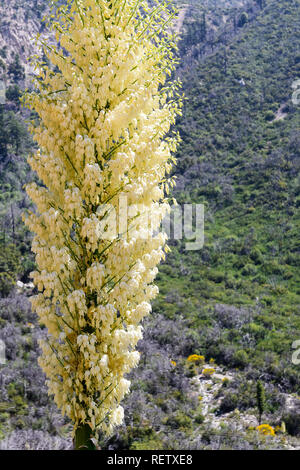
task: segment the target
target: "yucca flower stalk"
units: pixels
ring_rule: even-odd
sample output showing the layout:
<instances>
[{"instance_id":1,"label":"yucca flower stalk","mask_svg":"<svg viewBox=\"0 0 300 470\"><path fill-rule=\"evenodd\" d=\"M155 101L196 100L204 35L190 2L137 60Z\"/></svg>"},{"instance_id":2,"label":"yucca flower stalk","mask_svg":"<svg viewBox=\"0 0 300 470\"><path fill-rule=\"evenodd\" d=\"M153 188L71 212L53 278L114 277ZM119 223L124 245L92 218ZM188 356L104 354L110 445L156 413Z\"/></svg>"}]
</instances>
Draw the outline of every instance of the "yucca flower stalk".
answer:
<instances>
[{"instance_id":1,"label":"yucca flower stalk","mask_svg":"<svg viewBox=\"0 0 300 470\"><path fill-rule=\"evenodd\" d=\"M140 362L136 346L142 335L141 321L151 310L150 302L159 292L153 281L158 271L157 266L167 253L166 234L158 230L162 220L171 207L165 193L175 182L168 176L174 162L173 154L180 140L178 134L169 132L182 106L179 82L167 80L176 66L176 37L169 25L176 11L165 2L151 2L132 0L67 0L64 6L55 7L47 27L55 33L57 45L40 41L50 66L35 58L35 91L25 95L24 103L38 114L39 120L31 122L31 130L39 150L29 158L29 163L40 179L41 184L30 183L25 189L38 210L24 214L24 222L34 234L32 249L36 256L37 271L30 273L39 292L32 300L33 308L47 329L47 339L41 341L42 355L38 362L46 374L48 389L58 406L73 422L75 448L91 448L91 437L98 431L110 436L115 426L122 424L124 413L120 403L129 390L130 382L124 376ZM125 215L124 202L129 209Z\"/></svg>"}]
</instances>

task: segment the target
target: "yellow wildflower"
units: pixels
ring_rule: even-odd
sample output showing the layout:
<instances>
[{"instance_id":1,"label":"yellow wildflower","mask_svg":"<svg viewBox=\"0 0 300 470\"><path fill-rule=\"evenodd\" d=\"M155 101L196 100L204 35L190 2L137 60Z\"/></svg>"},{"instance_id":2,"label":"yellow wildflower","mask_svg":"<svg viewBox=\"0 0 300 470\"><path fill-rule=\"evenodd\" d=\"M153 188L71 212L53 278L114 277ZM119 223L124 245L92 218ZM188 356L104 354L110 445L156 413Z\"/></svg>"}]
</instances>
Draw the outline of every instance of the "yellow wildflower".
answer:
<instances>
[{"instance_id":1,"label":"yellow wildflower","mask_svg":"<svg viewBox=\"0 0 300 470\"><path fill-rule=\"evenodd\" d=\"M187 358L187 361L192 362L204 362L205 357L197 354L193 354L191 355Z\"/></svg>"},{"instance_id":2,"label":"yellow wildflower","mask_svg":"<svg viewBox=\"0 0 300 470\"><path fill-rule=\"evenodd\" d=\"M258 426L257 425L256 429L259 433L264 435L267 436L275 436L275 431L273 427L268 424L262 424Z\"/></svg>"},{"instance_id":3,"label":"yellow wildflower","mask_svg":"<svg viewBox=\"0 0 300 470\"><path fill-rule=\"evenodd\" d=\"M207 377L211 376L215 373L215 369L213 368L205 368L202 372L203 375Z\"/></svg>"}]
</instances>

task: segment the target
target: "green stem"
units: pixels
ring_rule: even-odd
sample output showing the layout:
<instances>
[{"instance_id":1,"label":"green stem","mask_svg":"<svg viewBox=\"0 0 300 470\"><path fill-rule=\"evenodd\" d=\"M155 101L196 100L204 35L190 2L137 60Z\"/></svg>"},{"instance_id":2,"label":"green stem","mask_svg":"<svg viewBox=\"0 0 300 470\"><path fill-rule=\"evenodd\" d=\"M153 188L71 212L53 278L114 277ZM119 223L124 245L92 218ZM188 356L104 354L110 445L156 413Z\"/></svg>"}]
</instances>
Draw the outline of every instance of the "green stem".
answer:
<instances>
[{"instance_id":1,"label":"green stem","mask_svg":"<svg viewBox=\"0 0 300 470\"><path fill-rule=\"evenodd\" d=\"M88 424L85 424L78 427L75 432L75 436L73 444L74 444L74 449L77 450L96 450L96 448L92 440L91 441L92 435L92 430Z\"/></svg>"}]
</instances>

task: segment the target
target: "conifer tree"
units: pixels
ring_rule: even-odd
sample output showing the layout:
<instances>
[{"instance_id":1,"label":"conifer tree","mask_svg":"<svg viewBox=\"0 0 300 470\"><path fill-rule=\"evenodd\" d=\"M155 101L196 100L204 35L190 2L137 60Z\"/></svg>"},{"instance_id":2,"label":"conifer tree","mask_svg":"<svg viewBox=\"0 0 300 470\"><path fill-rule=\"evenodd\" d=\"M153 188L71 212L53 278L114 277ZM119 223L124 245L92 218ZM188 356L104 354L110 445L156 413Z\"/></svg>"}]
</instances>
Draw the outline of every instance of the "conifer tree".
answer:
<instances>
[{"instance_id":1,"label":"conifer tree","mask_svg":"<svg viewBox=\"0 0 300 470\"><path fill-rule=\"evenodd\" d=\"M257 401L257 406L259 414L259 424L261 424L262 415L265 409L266 401L265 397L265 393L264 388L260 380L259 382L258 380L257 385L256 397Z\"/></svg>"},{"instance_id":2,"label":"conifer tree","mask_svg":"<svg viewBox=\"0 0 300 470\"><path fill-rule=\"evenodd\" d=\"M11 80L15 83L20 83L24 81L25 77L25 73L24 68L21 63L18 53L15 57L13 62L9 65L8 70L8 75Z\"/></svg>"},{"instance_id":3,"label":"conifer tree","mask_svg":"<svg viewBox=\"0 0 300 470\"><path fill-rule=\"evenodd\" d=\"M205 12L203 12L201 26L201 41L205 41L206 40L207 32L206 16Z\"/></svg>"},{"instance_id":4,"label":"conifer tree","mask_svg":"<svg viewBox=\"0 0 300 470\"><path fill-rule=\"evenodd\" d=\"M39 120L30 127L39 150L28 159L31 166L42 182L27 184L27 192L38 210L24 214L24 221L34 233L32 249L36 256L37 269L31 275L39 293L32 298L32 306L47 329L47 338L41 341L42 355L38 361L46 374L49 391L58 406L73 422L75 448L92 448L91 438L97 430L109 436L123 420L123 409L120 403L129 390L130 382L124 376L140 362L136 346L142 335L141 321L151 310L150 301L157 295L158 289L153 283L157 272L157 266L167 253L166 235L158 230L163 218L170 208L166 194L175 181L168 176L175 161L172 155L181 139L171 128L181 111L182 99L179 93L180 82L169 79L176 66L176 36L170 26L176 10L165 2L129 0L67 0L64 6L56 6L48 26L55 34L57 46L50 42L42 42L44 54L49 61L35 59L36 75L36 90L25 95L24 103L38 114ZM128 208L128 214L124 213L124 200Z\"/></svg>"},{"instance_id":5,"label":"conifer tree","mask_svg":"<svg viewBox=\"0 0 300 470\"><path fill-rule=\"evenodd\" d=\"M7 135L4 118L4 105L0 103L0 163L4 161L6 161L5 160L7 156Z\"/></svg>"}]
</instances>

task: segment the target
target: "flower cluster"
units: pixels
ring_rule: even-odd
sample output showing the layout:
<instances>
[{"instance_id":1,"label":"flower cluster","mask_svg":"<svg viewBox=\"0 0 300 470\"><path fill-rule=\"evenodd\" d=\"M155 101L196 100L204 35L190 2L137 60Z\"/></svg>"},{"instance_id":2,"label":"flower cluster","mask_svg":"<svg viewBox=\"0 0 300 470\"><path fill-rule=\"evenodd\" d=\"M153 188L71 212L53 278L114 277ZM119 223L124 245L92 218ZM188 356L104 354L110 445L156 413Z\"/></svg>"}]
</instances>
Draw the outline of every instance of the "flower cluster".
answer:
<instances>
[{"instance_id":1,"label":"flower cluster","mask_svg":"<svg viewBox=\"0 0 300 470\"><path fill-rule=\"evenodd\" d=\"M209 377L213 375L216 372L214 368L205 368L202 372L202 373L205 377Z\"/></svg>"},{"instance_id":2,"label":"flower cluster","mask_svg":"<svg viewBox=\"0 0 300 470\"><path fill-rule=\"evenodd\" d=\"M258 426L257 425L256 430L261 434L267 436L275 436L275 432L273 427L267 424L262 424Z\"/></svg>"},{"instance_id":3,"label":"flower cluster","mask_svg":"<svg viewBox=\"0 0 300 470\"><path fill-rule=\"evenodd\" d=\"M189 356L188 355L187 361L189 362L200 363L204 363L205 359L205 357L197 354L193 354Z\"/></svg>"},{"instance_id":4,"label":"flower cluster","mask_svg":"<svg viewBox=\"0 0 300 470\"><path fill-rule=\"evenodd\" d=\"M164 194L175 183L168 175L174 162L173 154L179 141L178 135L168 133L182 107L178 82L167 81L175 66L176 38L168 24L169 2L127 0L69 0L57 8L49 26L55 33L58 46L42 43L50 66L35 59L36 90L26 95L24 103L39 115L39 123L32 122L32 132L40 150L28 159L32 169L37 172L42 184L28 184L27 191L38 210L24 215L24 221L35 234L32 247L36 255L37 269L31 276L39 292L32 300L33 307L48 330L47 340L41 341L42 355L38 361L46 374L49 390L58 406L73 420L75 429L84 424L110 435L115 425L122 423L124 413L120 403L129 389L130 383L124 376L139 363L139 354L135 349L142 336L141 320L151 312L150 301L157 295L158 289L153 283L159 263L167 253L166 235L157 232L169 206ZM115 233L111 228L110 214L120 214L120 196L125 196L132 209L129 213L127 229L122 233Z\"/></svg>"}]
</instances>

